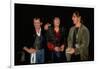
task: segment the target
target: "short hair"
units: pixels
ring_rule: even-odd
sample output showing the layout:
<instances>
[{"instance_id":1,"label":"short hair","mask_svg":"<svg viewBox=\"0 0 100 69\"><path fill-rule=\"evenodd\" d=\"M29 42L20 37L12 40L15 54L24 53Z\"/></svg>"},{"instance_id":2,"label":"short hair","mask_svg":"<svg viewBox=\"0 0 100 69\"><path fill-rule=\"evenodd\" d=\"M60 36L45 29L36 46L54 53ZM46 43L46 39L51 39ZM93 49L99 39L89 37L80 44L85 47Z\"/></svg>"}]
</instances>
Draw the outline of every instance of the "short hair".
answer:
<instances>
[{"instance_id":1,"label":"short hair","mask_svg":"<svg viewBox=\"0 0 100 69\"><path fill-rule=\"evenodd\" d=\"M81 16L79 11L74 11L73 14L74 14L78 17L80 17Z\"/></svg>"},{"instance_id":2,"label":"short hair","mask_svg":"<svg viewBox=\"0 0 100 69\"><path fill-rule=\"evenodd\" d=\"M81 24L82 22L83 24L83 20L79 11L76 11L72 13L74 14L78 17L80 17Z\"/></svg>"},{"instance_id":3,"label":"short hair","mask_svg":"<svg viewBox=\"0 0 100 69\"><path fill-rule=\"evenodd\" d=\"M34 20L39 20L41 23L41 18L39 17L34 17L33 20L34 23Z\"/></svg>"}]
</instances>

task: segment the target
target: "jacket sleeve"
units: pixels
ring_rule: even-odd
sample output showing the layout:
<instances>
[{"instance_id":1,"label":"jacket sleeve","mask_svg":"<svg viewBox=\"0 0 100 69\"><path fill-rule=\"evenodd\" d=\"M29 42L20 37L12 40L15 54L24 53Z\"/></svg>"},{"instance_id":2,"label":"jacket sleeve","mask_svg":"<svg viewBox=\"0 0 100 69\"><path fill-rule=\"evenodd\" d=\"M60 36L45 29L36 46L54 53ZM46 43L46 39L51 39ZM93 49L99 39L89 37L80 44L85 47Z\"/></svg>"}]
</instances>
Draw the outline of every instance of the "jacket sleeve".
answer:
<instances>
[{"instance_id":1,"label":"jacket sleeve","mask_svg":"<svg viewBox=\"0 0 100 69\"><path fill-rule=\"evenodd\" d=\"M72 47L72 37L71 39L72 31L72 27L69 32L67 42L68 42L67 46L68 45L66 49ZM66 54L67 61L70 61L71 59L71 54L67 53Z\"/></svg>"},{"instance_id":2,"label":"jacket sleeve","mask_svg":"<svg viewBox=\"0 0 100 69\"><path fill-rule=\"evenodd\" d=\"M72 47L72 43L73 45L72 40L72 36L71 38L73 28L71 28L69 32L67 41L68 43L68 47Z\"/></svg>"},{"instance_id":3,"label":"jacket sleeve","mask_svg":"<svg viewBox=\"0 0 100 69\"><path fill-rule=\"evenodd\" d=\"M81 43L80 44L79 49L81 60L87 60L88 58L88 50L89 42L89 38L90 38L88 29L87 28L83 30L82 34L81 38L82 37Z\"/></svg>"}]
</instances>

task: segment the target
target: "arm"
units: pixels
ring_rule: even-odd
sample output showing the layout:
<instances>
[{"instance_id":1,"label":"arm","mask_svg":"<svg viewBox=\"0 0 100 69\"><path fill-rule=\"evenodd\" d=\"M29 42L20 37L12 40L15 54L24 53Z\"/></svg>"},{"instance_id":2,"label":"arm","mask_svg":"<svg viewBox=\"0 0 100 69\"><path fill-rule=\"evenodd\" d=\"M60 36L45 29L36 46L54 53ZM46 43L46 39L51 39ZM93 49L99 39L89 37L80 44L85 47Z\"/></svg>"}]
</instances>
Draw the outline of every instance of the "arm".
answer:
<instances>
[{"instance_id":1,"label":"arm","mask_svg":"<svg viewBox=\"0 0 100 69\"><path fill-rule=\"evenodd\" d=\"M73 43L72 40L72 35L71 37L73 29L71 28L69 32L67 41L68 43L68 48L71 48Z\"/></svg>"},{"instance_id":2,"label":"arm","mask_svg":"<svg viewBox=\"0 0 100 69\"><path fill-rule=\"evenodd\" d=\"M81 43L78 50L79 50L81 58L81 60L87 60L88 56L88 52L89 40L90 37L88 29L84 29L82 33L82 38Z\"/></svg>"},{"instance_id":3,"label":"arm","mask_svg":"<svg viewBox=\"0 0 100 69\"><path fill-rule=\"evenodd\" d=\"M33 48L29 48L25 47L23 49L27 52L31 54L32 53L36 52L37 51Z\"/></svg>"}]
</instances>

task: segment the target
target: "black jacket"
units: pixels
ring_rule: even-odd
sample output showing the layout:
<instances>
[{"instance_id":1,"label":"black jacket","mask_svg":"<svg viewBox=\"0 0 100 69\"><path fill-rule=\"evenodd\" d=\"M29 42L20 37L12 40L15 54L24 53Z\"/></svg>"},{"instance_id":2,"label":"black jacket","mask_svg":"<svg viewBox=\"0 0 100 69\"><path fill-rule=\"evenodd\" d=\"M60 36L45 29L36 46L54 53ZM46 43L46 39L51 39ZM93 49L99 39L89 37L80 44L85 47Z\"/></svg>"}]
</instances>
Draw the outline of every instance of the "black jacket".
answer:
<instances>
[{"instance_id":1,"label":"black jacket","mask_svg":"<svg viewBox=\"0 0 100 69\"><path fill-rule=\"evenodd\" d=\"M40 42L41 49L44 49L45 50L47 45L46 36L45 35L45 31L42 29L41 29ZM27 43L30 45L26 46L29 48L35 48L34 45L35 39L37 35L35 30L33 30L33 34L30 40L29 41L31 42ZM30 54L26 52L25 53L25 62L23 63L30 64ZM31 44L29 44L29 43L30 43Z\"/></svg>"},{"instance_id":2,"label":"black jacket","mask_svg":"<svg viewBox=\"0 0 100 69\"><path fill-rule=\"evenodd\" d=\"M47 40L55 45L57 44L55 35L54 31L54 27L49 27L48 31L47 32ZM66 45L66 32L64 28L62 27L60 27L61 40L60 38L59 43L59 45L63 45L62 44Z\"/></svg>"}]
</instances>

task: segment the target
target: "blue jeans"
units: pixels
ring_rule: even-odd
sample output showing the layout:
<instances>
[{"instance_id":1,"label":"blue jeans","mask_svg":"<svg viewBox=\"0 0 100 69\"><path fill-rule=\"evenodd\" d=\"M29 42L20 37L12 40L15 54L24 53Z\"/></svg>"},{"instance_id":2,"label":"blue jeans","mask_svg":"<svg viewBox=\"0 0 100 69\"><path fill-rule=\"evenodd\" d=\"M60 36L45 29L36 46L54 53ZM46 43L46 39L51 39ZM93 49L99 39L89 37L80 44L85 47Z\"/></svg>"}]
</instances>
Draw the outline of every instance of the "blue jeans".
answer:
<instances>
[{"instance_id":1,"label":"blue jeans","mask_svg":"<svg viewBox=\"0 0 100 69\"><path fill-rule=\"evenodd\" d=\"M45 60L44 55L44 49L39 49L41 50L37 50L36 55L36 63L44 63L44 58Z\"/></svg>"}]
</instances>

